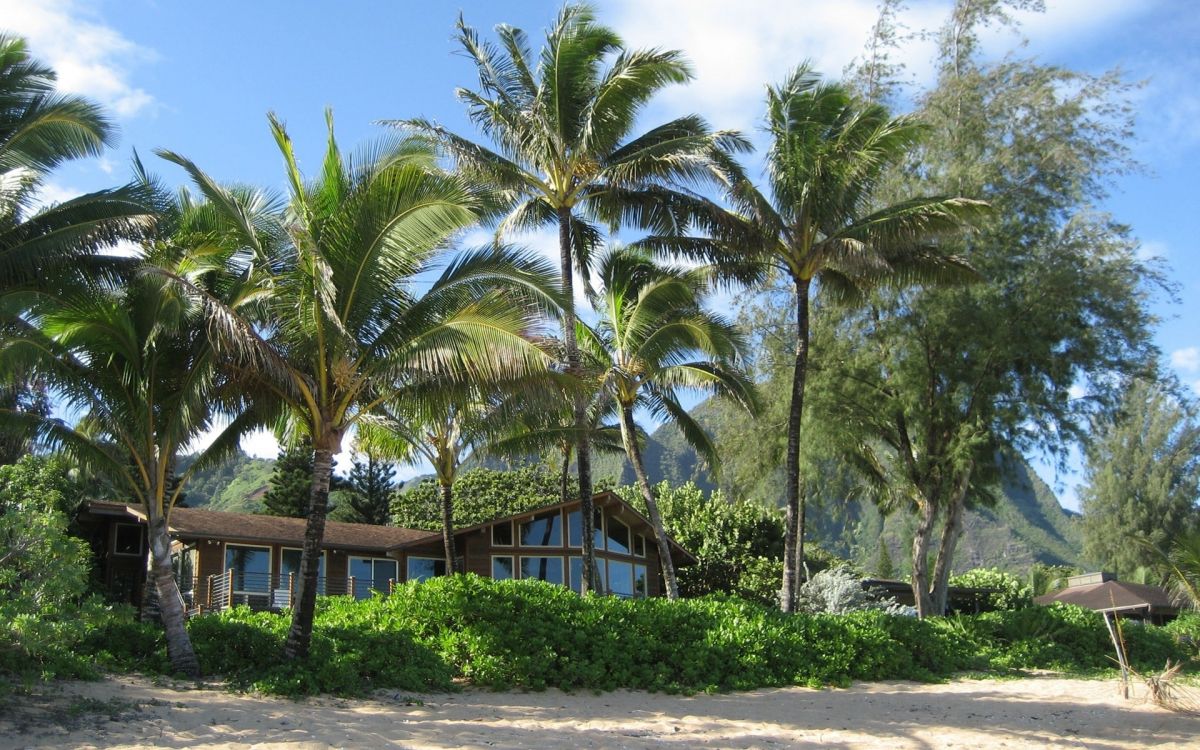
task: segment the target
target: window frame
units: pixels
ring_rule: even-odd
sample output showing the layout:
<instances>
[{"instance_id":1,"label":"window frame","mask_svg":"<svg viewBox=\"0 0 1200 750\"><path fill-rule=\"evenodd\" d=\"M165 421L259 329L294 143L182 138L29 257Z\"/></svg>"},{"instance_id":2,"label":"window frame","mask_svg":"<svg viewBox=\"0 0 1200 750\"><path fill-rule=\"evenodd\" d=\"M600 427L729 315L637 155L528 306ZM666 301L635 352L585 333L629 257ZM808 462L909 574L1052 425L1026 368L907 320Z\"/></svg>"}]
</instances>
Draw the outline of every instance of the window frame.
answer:
<instances>
[{"instance_id":1,"label":"window frame","mask_svg":"<svg viewBox=\"0 0 1200 750\"><path fill-rule=\"evenodd\" d=\"M514 523L514 545L524 549L562 549L564 545L564 538L568 533L566 526L566 520L561 508L555 510L536 513L530 516L520 523ZM529 523L542 518L546 518L557 514L559 522L559 543L543 545L537 544L526 544L523 539L519 527L525 523Z\"/></svg>"},{"instance_id":2,"label":"window frame","mask_svg":"<svg viewBox=\"0 0 1200 750\"><path fill-rule=\"evenodd\" d=\"M370 598L370 592L375 591L379 591L382 593L389 593L385 590L375 588L375 561L388 561L393 563L393 568L394 574L390 580L396 583L399 579L399 561L395 558L382 556L347 555L347 567L346 584L348 589L347 594L356 599L359 599L356 593L350 586L350 578L359 578L351 574L352 568L354 560L370 560L372 569L371 586L367 591L367 595L363 599Z\"/></svg>"},{"instance_id":3,"label":"window frame","mask_svg":"<svg viewBox=\"0 0 1200 750\"><path fill-rule=\"evenodd\" d=\"M444 566L445 562L445 557L433 557L425 555L407 555L405 562L406 573L404 581L409 582L417 579L412 578L409 568L410 562L414 560L428 560L436 563L441 562ZM438 577L443 577L448 574L444 571L440 576L436 573L425 579L419 579L422 581Z\"/></svg>"},{"instance_id":4,"label":"window frame","mask_svg":"<svg viewBox=\"0 0 1200 750\"><path fill-rule=\"evenodd\" d=\"M606 520L604 537L606 551L618 555L633 556L633 539L635 535L631 525L618 518L611 519L625 528L628 543L624 551L620 550L614 549L608 543L611 538L609 529L611 524Z\"/></svg>"},{"instance_id":5,"label":"window frame","mask_svg":"<svg viewBox=\"0 0 1200 750\"><path fill-rule=\"evenodd\" d=\"M594 542L593 546L594 550L604 551L606 548L606 542L607 538L604 532L605 524L604 519L608 515L599 505L594 505L593 510L595 515L599 516L599 523L594 523L593 530ZM581 543L577 545L572 543L570 537L570 516L574 513L578 513L582 519L582 509L581 507L573 511L568 511L564 520L566 539L565 547L568 549L582 549L582 523L581 526ZM597 534L599 537L598 541L596 538Z\"/></svg>"},{"instance_id":6,"label":"window frame","mask_svg":"<svg viewBox=\"0 0 1200 750\"><path fill-rule=\"evenodd\" d=\"M275 572L275 563L272 545L256 545L226 542L224 546L223 555L223 574L228 575L230 569L229 564L229 548L234 548L266 550L268 563L267 580L263 590L259 591L231 588L230 594L235 595L258 596L269 596L271 585Z\"/></svg>"},{"instance_id":7,"label":"window frame","mask_svg":"<svg viewBox=\"0 0 1200 750\"><path fill-rule=\"evenodd\" d=\"M647 556L647 540L645 534L634 534L633 557L646 558ZM640 546L640 552L638 551Z\"/></svg>"},{"instance_id":8,"label":"window frame","mask_svg":"<svg viewBox=\"0 0 1200 750\"><path fill-rule=\"evenodd\" d=\"M530 576L529 580L540 580L557 585L563 585L569 587L568 572L564 555L521 555L515 565L514 570L518 579L523 580L527 579L520 564L525 560L557 559L560 564L560 581L556 583L548 580Z\"/></svg>"},{"instance_id":9,"label":"window frame","mask_svg":"<svg viewBox=\"0 0 1200 750\"><path fill-rule=\"evenodd\" d=\"M516 564L516 555L512 554L504 554L496 555L494 554L490 556L491 562L489 573L489 577L493 580L515 580L518 578L519 570ZM508 578L498 579L495 576L495 566L496 560L501 558L506 558L510 560L510 568L511 574Z\"/></svg>"},{"instance_id":10,"label":"window frame","mask_svg":"<svg viewBox=\"0 0 1200 750\"><path fill-rule=\"evenodd\" d=\"M328 567L328 550L322 550L318 571L318 595L324 595L327 587ZM281 546L279 556L279 568L277 584L277 588L282 589L287 588L283 585L287 582L283 578L283 554L288 551L299 551L303 557L303 547Z\"/></svg>"},{"instance_id":11,"label":"window frame","mask_svg":"<svg viewBox=\"0 0 1200 750\"><path fill-rule=\"evenodd\" d=\"M144 525L140 523L135 523L115 522L112 540L112 555L122 557L141 557L146 546L146 530ZM137 529L139 535L138 550L135 552L120 552L118 546L118 542L121 528L129 528L131 527Z\"/></svg>"},{"instance_id":12,"label":"window frame","mask_svg":"<svg viewBox=\"0 0 1200 750\"><path fill-rule=\"evenodd\" d=\"M512 548L516 546L517 536L514 526L514 522L511 519L504 522L499 522L491 524L489 533L490 537L491 547L496 548ZM498 543L495 536L497 528L507 523L510 533L510 541L508 544Z\"/></svg>"}]
</instances>

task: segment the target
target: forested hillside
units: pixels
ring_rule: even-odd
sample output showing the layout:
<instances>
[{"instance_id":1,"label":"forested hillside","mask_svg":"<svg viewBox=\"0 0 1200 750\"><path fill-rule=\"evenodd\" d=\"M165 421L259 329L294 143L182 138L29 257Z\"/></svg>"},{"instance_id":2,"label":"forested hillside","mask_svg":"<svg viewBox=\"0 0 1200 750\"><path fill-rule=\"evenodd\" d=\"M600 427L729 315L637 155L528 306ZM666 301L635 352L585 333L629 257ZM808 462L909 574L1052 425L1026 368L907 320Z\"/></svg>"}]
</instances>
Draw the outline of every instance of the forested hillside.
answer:
<instances>
[{"instance_id":1,"label":"forested hillside","mask_svg":"<svg viewBox=\"0 0 1200 750\"><path fill-rule=\"evenodd\" d=\"M188 507L235 512L258 512L262 509L261 496L265 492L275 461L269 459L253 458L239 451L235 455L216 467L196 473L187 483L185 502ZM187 467L189 459L184 458L182 469Z\"/></svg>"}]
</instances>

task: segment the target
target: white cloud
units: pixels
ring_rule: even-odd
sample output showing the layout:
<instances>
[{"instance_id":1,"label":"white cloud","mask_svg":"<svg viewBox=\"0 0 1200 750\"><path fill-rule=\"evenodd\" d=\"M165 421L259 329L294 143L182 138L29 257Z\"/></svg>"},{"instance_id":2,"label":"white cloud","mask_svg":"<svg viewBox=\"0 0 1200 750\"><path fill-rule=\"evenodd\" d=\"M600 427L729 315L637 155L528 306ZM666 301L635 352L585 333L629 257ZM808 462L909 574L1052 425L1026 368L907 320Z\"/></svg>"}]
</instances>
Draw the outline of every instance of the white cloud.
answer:
<instances>
[{"instance_id":1,"label":"white cloud","mask_svg":"<svg viewBox=\"0 0 1200 750\"><path fill-rule=\"evenodd\" d=\"M1170 358L1172 366L1184 372L1192 373L1200 371L1200 347L1193 346L1176 350L1171 353Z\"/></svg>"},{"instance_id":2,"label":"white cloud","mask_svg":"<svg viewBox=\"0 0 1200 750\"><path fill-rule=\"evenodd\" d=\"M156 59L155 53L130 41L100 20L95 10L72 0L0 0L0 17L6 30L27 38L33 55L57 71L60 90L89 96L108 106L120 117L129 117L151 108L155 101L153 96L130 81L130 68L135 64Z\"/></svg>"},{"instance_id":3,"label":"white cloud","mask_svg":"<svg viewBox=\"0 0 1200 750\"><path fill-rule=\"evenodd\" d=\"M1169 250L1168 246L1165 242L1154 240L1144 240L1140 244L1136 252L1137 259L1144 261L1156 259L1165 259L1168 255Z\"/></svg>"},{"instance_id":4,"label":"white cloud","mask_svg":"<svg viewBox=\"0 0 1200 750\"><path fill-rule=\"evenodd\" d=\"M81 195L84 191L49 180L38 185L32 207L34 212L62 202L72 199Z\"/></svg>"}]
</instances>

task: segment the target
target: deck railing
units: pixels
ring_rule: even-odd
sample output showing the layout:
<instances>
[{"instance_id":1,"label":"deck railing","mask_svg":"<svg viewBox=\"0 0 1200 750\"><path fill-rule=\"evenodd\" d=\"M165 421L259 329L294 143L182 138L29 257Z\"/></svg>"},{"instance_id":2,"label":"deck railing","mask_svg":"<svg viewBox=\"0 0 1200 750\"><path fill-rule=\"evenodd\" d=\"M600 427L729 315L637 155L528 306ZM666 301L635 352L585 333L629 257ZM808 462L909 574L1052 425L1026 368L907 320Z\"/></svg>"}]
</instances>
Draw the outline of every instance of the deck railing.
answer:
<instances>
[{"instance_id":1,"label":"deck railing","mask_svg":"<svg viewBox=\"0 0 1200 750\"><path fill-rule=\"evenodd\" d=\"M241 572L227 569L224 573L193 579L190 589L183 583L183 596L189 612L194 614L225 609L237 605L244 605L256 610L278 611L291 606L299 588L300 581L298 574L272 574ZM356 598L368 598L373 592L390 593L396 582L392 579L378 581L352 577L318 578L318 595L352 596Z\"/></svg>"}]
</instances>

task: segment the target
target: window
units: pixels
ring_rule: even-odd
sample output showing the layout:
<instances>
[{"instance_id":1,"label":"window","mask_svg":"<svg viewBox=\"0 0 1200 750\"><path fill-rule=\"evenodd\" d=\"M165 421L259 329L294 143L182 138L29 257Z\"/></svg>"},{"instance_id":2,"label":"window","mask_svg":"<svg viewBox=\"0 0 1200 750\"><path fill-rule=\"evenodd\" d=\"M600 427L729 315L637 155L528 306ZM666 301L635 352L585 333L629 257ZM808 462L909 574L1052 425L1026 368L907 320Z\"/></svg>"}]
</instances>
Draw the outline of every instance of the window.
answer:
<instances>
[{"instance_id":1,"label":"window","mask_svg":"<svg viewBox=\"0 0 1200 750\"><path fill-rule=\"evenodd\" d=\"M572 547L582 547L581 511L576 510L568 513L568 545ZM603 515L601 509L594 507L594 547L598 550L604 549L603 523Z\"/></svg>"},{"instance_id":2,"label":"window","mask_svg":"<svg viewBox=\"0 0 1200 750\"><path fill-rule=\"evenodd\" d=\"M631 550L630 545L630 540L631 534L628 526L611 515L608 519L607 538L607 549L612 552L629 554Z\"/></svg>"},{"instance_id":3,"label":"window","mask_svg":"<svg viewBox=\"0 0 1200 750\"><path fill-rule=\"evenodd\" d=\"M563 559L559 557L533 557L521 556L520 561L520 578L525 579L536 579L560 585L564 583L563 572Z\"/></svg>"},{"instance_id":4,"label":"window","mask_svg":"<svg viewBox=\"0 0 1200 750\"><path fill-rule=\"evenodd\" d=\"M569 587L577 593L581 593L582 587L582 578L583 562L582 557L568 557L569 577Z\"/></svg>"},{"instance_id":5,"label":"window","mask_svg":"<svg viewBox=\"0 0 1200 750\"><path fill-rule=\"evenodd\" d=\"M390 558L363 558L351 557L349 561L349 576L353 581L352 590L348 592L357 599L369 598L372 591L388 592L388 582L397 579L397 561Z\"/></svg>"},{"instance_id":6,"label":"window","mask_svg":"<svg viewBox=\"0 0 1200 750\"><path fill-rule=\"evenodd\" d=\"M633 574L633 565L627 562L608 560L608 592L623 597L634 597Z\"/></svg>"},{"instance_id":7,"label":"window","mask_svg":"<svg viewBox=\"0 0 1200 750\"><path fill-rule=\"evenodd\" d=\"M172 565L176 580L180 590L184 595L186 601L190 603L191 599L190 592L194 589L195 579L195 570L197 553L195 547L187 547L172 555Z\"/></svg>"},{"instance_id":8,"label":"window","mask_svg":"<svg viewBox=\"0 0 1200 750\"><path fill-rule=\"evenodd\" d=\"M512 521L500 523L492 525L492 546L513 546L513 534Z\"/></svg>"},{"instance_id":9,"label":"window","mask_svg":"<svg viewBox=\"0 0 1200 750\"><path fill-rule=\"evenodd\" d=\"M562 515L558 510L538 515L531 519L520 524L520 545L525 546L562 546Z\"/></svg>"},{"instance_id":10,"label":"window","mask_svg":"<svg viewBox=\"0 0 1200 750\"><path fill-rule=\"evenodd\" d=\"M513 556L493 556L492 561L492 578L495 580L505 580L514 578Z\"/></svg>"},{"instance_id":11,"label":"window","mask_svg":"<svg viewBox=\"0 0 1200 750\"><path fill-rule=\"evenodd\" d=\"M423 581L433 577L442 576L446 574L445 558L434 558L409 556L407 563L407 581Z\"/></svg>"},{"instance_id":12,"label":"window","mask_svg":"<svg viewBox=\"0 0 1200 750\"><path fill-rule=\"evenodd\" d=\"M271 553L269 547L257 547L234 545L226 545L225 564L226 571L233 571L233 594L266 594L269 589L271 566Z\"/></svg>"},{"instance_id":13,"label":"window","mask_svg":"<svg viewBox=\"0 0 1200 750\"><path fill-rule=\"evenodd\" d=\"M295 586L298 592L301 570L302 549L294 548L284 548L281 552L281 564L278 585L280 589L289 589L290 585ZM324 595L326 591L326 584L325 561L326 553L322 552L318 562L318 586L317 591L319 595Z\"/></svg>"},{"instance_id":14,"label":"window","mask_svg":"<svg viewBox=\"0 0 1200 750\"><path fill-rule=\"evenodd\" d=\"M645 565L635 564L633 567L633 579L634 597L639 598L643 598L649 596L648 588L647 569Z\"/></svg>"},{"instance_id":15,"label":"window","mask_svg":"<svg viewBox=\"0 0 1200 750\"><path fill-rule=\"evenodd\" d=\"M639 534L634 537L634 555L640 557L646 557L646 540L645 536Z\"/></svg>"},{"instance_id":16,"label":"window","mask_svg":"<svg viewBox=\"0 0 1200 750\"><path fill-rule=\"evenodd\" d=\"M114 554L124 556L141 556L143 548L143 527L138 524L130 524L118 523L115 528L114 549Z\"/></svg>"}]
</instances>

